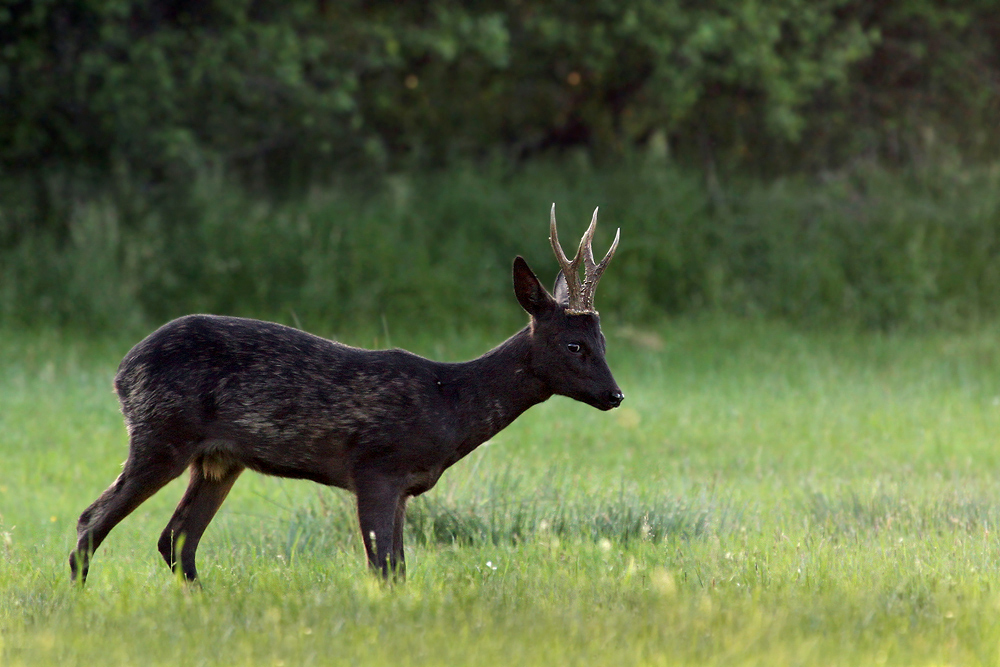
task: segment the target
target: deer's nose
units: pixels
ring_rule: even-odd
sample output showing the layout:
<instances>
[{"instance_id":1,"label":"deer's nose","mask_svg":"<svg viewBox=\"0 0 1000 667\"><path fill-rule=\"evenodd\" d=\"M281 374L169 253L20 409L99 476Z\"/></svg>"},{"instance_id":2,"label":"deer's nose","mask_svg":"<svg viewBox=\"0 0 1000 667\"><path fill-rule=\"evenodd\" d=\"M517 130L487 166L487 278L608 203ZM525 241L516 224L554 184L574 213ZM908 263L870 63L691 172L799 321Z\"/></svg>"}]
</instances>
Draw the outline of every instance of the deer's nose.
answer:
<instances>
[{"instance_id":1,"label":"deer's nose","mask_svg":"<svg viewBox=\"0 0 1000 667\"><path fill-rule=\"evenodd\" d=\"M618 389L611 391L608 397L610 403L613 407L617 407L621 404L624 399L624 394Z\"/></svg>"}]
</instances>

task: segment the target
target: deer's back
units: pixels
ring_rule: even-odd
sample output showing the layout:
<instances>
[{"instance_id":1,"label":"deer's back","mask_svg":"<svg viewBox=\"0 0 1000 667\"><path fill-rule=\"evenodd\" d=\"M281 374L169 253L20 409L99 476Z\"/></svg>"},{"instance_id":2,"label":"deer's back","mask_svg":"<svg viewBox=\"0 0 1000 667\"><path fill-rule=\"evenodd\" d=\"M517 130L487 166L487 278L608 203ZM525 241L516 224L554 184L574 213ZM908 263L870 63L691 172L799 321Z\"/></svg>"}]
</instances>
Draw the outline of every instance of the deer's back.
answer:
<instances>
[{"instance_id":1,"label":"deer's back","mask_svg":"<svg viewBox=\"0 0 1000 667\"><path fill-rule=\"evenodd\" d=\"M237 459L258 451L258 457L284 451L290 466L314 464L317 456L347 456L359 447L377 447L380 443L399 442L416 433L434 441L446 436L439 425L428 421L427 416L443 409L434 391L436 364L403 351L370 351L347 346L278 324L230 317L191 315L169 322L135 346L121 362L114 382L129 430L152 429L175 440L222 443L226 447L238 447ZM267 468L264 462L243 461L253 467Z\"/></svg>"}]
</instances>

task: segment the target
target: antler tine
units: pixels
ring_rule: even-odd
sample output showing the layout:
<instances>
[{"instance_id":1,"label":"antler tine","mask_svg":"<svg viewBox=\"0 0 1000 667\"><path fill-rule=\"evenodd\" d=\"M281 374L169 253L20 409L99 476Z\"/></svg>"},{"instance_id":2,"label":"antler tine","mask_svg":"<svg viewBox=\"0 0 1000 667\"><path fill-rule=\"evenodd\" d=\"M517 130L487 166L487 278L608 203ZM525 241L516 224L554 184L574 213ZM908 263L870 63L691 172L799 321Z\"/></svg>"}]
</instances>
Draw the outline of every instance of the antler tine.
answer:
<instances>
[{"instance_id":1,"label":"antler tine","mask_svg":"<svg viewBox=\"0 0 1000 667\"><path fill-rule=\"evenodd\" d=\"M584 262L585 272L585 283L595 267L592 246L592 241L596 227L599 207L593 212L591 223L582 238L580 244L578 251L578 256L582 256Z\"/></svg>"},{"instance_id":2,"label":"antler tine","mask_svg":"<svg viewBox=\"0 0 1000 667\"><path fill-rule=\"evenodd\" d=\"M580 293L580 286L578 269L580 258L579 251L572 261L567 258L558 240L555 212L555 203L552 203L550 215L550 234L549 238L552 248L566 281L570 299L570 308L579 309Z\"/></svg>"},{"instance_id":3,"label":"antler tine","mask_svg":"<svg viewBox=\"0 0 1000 667\"><path fill-rule=\"evenodd\" d=\"M586 308L592 308L596 287L603 273L614 254L618 245L620 238L620 228L617 229L615 238L608 252L604 258L595 268L592 274L587 279L587 284L586 293L584 294L585 304Z\"/></svg>"},{"instance_id":4,"label":"antler tine","mask_svg":"<svg viewBox=\"0 0 1000 667\"><path fill-rule=\"evenodd\" d=\"M593 255L591 242L596 225L598 210L595 209L591 225L586 236L590 237L587 241L585 256L585 275L581 298L583 310L593 310L594 297L597 285L603 273L615 252L620 239L620 227L616 232L615 238L608 252L599 264L595 265Z\"/></svg>"}]
</instances>

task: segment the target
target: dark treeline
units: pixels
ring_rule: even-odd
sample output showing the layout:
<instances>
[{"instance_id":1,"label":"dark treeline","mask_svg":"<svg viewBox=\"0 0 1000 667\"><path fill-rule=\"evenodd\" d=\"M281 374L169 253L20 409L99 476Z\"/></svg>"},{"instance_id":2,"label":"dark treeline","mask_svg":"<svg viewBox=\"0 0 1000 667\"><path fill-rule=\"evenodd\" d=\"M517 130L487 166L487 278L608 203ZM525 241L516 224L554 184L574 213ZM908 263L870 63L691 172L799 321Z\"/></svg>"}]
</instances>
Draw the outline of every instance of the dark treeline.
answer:
<instances>
[{"instance_id":1,"label":"dark treeline","mask_svg":"<svg viewBox=\"0 0 1000 667\"><path fill-rule=\"evenodd\" d=\"M0 0L0 318L11 321L81 323L100 327L153 322L194 309L314 319L404 317L437 310L442 322L509 296L503 272L482 273L520 251L545 262L545 213L553 199L574 207L599 204L627 230L616 266L626 280L612 302L634 317L708 309L877 327L989 317L998 313L1000 215L994 161L1000 141L1000 8L994 0L699 0L508 0L419 2L279 0ZM451 283L478 271L472 288Z\"/></svg>"},{"instance_id":2,"label":"dark treeline","mask_svg":"<svg viewBox=\"0 0 1000 667\"><path fill-rule=\"evenodd\" d=\"M180 176L209 160L264 176L300 178L325 168L445 166L455 159L497 154L520 159L553 148L583 146L599 157L651 145L699 165L707 161L768 171L838 166L860 155L901 163L919 159L942 142L974 157L994 152L1000 111L1000 9L993 0L899 0L883 2L840 0L612 0L500 0L471 3L304 0L121 0L86 3L64 0L5 0L0 7L0 165L7 171L89 167L104 172L126 168L153 182Z\"/></svg>"}]
</instances>

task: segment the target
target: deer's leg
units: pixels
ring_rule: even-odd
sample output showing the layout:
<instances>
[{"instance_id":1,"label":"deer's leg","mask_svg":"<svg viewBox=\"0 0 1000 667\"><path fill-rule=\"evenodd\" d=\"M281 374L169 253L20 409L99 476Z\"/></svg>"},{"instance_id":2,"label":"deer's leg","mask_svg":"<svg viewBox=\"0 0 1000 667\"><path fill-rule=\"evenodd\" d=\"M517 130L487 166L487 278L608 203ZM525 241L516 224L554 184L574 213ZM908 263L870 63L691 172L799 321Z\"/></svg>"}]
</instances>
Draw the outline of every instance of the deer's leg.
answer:
<instances>
[{"instance_id":1,"label":"deer's leg","mask_svg":"<svg viewBox=\"0 0 1000 667\"><path fill-rule=\"evenodd\" d=\"M388 480L369 480L356 480L359 523L369 565L374 570L380 572L383 578L388 579L391 574L396 575L399 562L395 547L396 519L403 495L399 487Z\"/></svg>"},{"instance_id":2,"label":"deer's leg","mask_svg":"<svg viewBox=\"0 0 1000 667\"><path fill-rule=\"evenodd\" d=\"M408 497L406 494L401 494L397 503L395 513L393 531L392 552L395 559L395 575L401 580L405 579L405 573L406 569L405 564L403 535L405 523L405 510Z\"/></svg>"},{"instance_id":3,"label":"deer's leg","mask_svg":"<svg viewBox=\"0 0 1000 667\"><path fill-rule=\"evenodd\" d=\"M243 470L241 466L234 465L219 476L207 477L199 460L190 466L190 481L184 495L158 541L158 550L172 570L175 570L179 560L185 578L191 582L197 578L195 554L202 535ZM177 546L181 546L179 558L177 552Z\"/></svg>"},{"instance_id":4,"label":"deer's leg","mask_svg":"<svg viewBox=\"0 0 1000 667\"><path fill-rule=\"evenodd\" d=\"M78 539L75 550L70 556L71 579L75 580L78 576L85 582L88 571L90 558L114 527L130 513L167 483L181 474L188 463L167 447L155 449L148 447L137 447L134 443L122 472L112 485L101 494L96 501L81 514L77 524Z\"/></svg>"}]
</instances>

